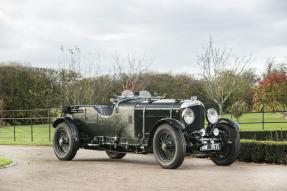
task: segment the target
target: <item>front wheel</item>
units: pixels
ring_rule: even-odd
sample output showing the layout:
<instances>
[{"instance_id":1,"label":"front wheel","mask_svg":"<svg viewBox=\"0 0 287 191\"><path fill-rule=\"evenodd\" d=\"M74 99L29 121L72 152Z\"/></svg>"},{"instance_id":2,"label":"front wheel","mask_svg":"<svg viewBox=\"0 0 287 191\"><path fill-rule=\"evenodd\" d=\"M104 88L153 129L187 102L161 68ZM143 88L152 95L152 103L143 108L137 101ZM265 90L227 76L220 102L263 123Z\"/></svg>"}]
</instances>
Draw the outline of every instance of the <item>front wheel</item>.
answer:
<instances>
[{"instance_id":1,"label":"front wheel","mask_svg":"<svg viewBox=\"0 0 287 191\"><path fill-rule=\"evenodd\" d=\"M106 151L106 154L112 159L122 159L126 154L127 153L122 153L116 152Z\"/></svg>"},{"instance_id":2,"label":"front wheel","mask_svg":"<svg viewBox=\"0 0 287 191\"><path fill-rule=\"evenodd\" d=\"M218 128L220 131L220 135L219 135L222 141L222 147L220 151L218 153L214 154L210 157L213 162L217 165L222 166L227 166L232 164L237 158L239 154L240 148L240 137L239 130L230 128L228 125L224 124L220 124L215 128Z\"/></svg>"},{"instance_id":3,"label":"front wheel","mask_svg":"<svg viewBox=\"0 0 287 191\"><path fill-rule=\"evenodd\" d=\"M183 162L185 157L186 151L186 144L185 139L183 134L180 130L176 129L171 126L167 124L162 124L164 125L159 126L154 135L153 142L153 150L155 157L157 161L161 166L162 168L169 169L174 169L179 167Z\"/></svg>"},{"instance_id":4,"label":"front wheel","mask_svg":"<svg viewBox=\"0 0 287 191\"><path fill-rule=\"evenodd\" d=\"M56 128L54 136L53 144L54 152L59 160L72 160L75 156L77 152L78 149L77 149L75 141L73 137L72 138L72 133L70 128L67 124L63 122L64 123L60 123Z\"/></svg>"}]
</instances>

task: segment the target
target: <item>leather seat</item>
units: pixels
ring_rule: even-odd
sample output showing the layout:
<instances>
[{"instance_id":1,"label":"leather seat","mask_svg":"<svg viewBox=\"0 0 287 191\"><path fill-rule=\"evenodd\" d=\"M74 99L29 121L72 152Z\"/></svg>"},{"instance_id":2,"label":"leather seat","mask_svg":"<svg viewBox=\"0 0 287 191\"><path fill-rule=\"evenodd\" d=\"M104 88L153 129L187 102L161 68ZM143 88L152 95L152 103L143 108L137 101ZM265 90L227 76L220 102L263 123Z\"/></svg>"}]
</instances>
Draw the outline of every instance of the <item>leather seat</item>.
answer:
<instances>
[{"instance_id":1,"label":"leather seat","mask_svg":"<svg viewBox=\"0 0 287 191\"><path fill-rule=\"evenodd\" d=\"M114 106L112 105L95 105L94 108L100 115L107 116L111 116L113 112L114 108Z\"/></svg>"}]
</instances>

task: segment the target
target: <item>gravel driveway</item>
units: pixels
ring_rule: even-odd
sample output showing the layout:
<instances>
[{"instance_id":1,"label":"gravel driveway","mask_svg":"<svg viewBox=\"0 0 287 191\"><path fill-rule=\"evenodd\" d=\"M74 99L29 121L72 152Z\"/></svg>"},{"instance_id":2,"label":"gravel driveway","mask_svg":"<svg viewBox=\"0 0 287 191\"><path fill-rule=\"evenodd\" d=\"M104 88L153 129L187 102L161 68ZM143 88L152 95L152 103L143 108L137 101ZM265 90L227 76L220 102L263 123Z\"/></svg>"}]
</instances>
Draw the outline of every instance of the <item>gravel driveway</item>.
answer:
<instances>
[{"instance_id":1,"label":"gravel driveway","mask_svg":"<svg viewBox=\"0 0 287 191\"><path fill-rule=\"evenodd\" d=\"M220 167L213 164L210 160L204 159L186 159L181 167L176 170L170 170L162 169L156 162L152 155L142 155L128 154L123 160L112 160L108 158L104 152L83 150L79 151L74 161L61 161L57 160L53 152L52 147L32 146L8 146L0 145L0 154L12 158L18 165L0 170L0 191L39 191L88 190L147 190L194 190L198 191L205 190L259 190L264 191L277 190L287 191L287 166L246 163L237 162L231 166L227 167Z\"/></svg>"}]
</instances>

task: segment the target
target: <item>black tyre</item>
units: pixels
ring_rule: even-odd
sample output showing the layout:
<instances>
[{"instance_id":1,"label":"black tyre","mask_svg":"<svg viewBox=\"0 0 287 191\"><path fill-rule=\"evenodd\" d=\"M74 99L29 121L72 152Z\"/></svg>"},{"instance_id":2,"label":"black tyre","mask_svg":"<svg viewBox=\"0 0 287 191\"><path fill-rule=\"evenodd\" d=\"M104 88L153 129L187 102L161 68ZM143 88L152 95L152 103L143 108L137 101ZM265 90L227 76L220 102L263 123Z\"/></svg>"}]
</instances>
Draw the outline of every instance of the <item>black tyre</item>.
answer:
<instances>
[{"instance_id":1,"label":"black tyre","mask_svg":"<svg viewBox=\"0 0 287 191\"><path fill-rule=\"evenodd\" d=\"M75 142L74 138L72 137L72 133L70 127L65 123L60 123L56 128L54 136L53 144L54 152L59 160L72 160L75 156L77 152L78 149Z\"/></svg>"},{"instance_id":2,"label":"black tyre","mask_svg":"<svg viewBox=\"0 0 287 191\"><path fill-rule=\"evenodd\" d=\"M180 130L176 129L171 126L167 124L162 124L164 125L159 126L154 135L153 142L153 150L155 157L157 161L161 166L162 168L169 169L174 169L179 167L183 162L185 157L186 151L186 142L183 134Z\"/></svg>"},{"instance_id":3,"label":"black tyre","mask_svg":"<svg viewBox=\"0 0 287 191\"><path fill-rule=\"evenodd\" d=\"M126 154L127 153L122 153L116 152L106 151L106 154L112 159L122 159Z\"/></svg>"},{"instance_id":4,"label":"black tyre","mask_svg":"<svg viewBox=\"0 0 287 191\"><path fill-rule=\"evenodd\" d=\"M237 158L239 154L240 148L240 137L239 130L235 130L235 131L227 125L225 124L220 124L216 127L221 131L220 136L222 140L222 147L220 151L210 157L213 162L217 165L222 166L227 166L232 164ZM228 137L236 137L234 138L233 139L233 140ZM237 136L232 135L234 132L236 135Z\"/></svg>"}]
</instances>

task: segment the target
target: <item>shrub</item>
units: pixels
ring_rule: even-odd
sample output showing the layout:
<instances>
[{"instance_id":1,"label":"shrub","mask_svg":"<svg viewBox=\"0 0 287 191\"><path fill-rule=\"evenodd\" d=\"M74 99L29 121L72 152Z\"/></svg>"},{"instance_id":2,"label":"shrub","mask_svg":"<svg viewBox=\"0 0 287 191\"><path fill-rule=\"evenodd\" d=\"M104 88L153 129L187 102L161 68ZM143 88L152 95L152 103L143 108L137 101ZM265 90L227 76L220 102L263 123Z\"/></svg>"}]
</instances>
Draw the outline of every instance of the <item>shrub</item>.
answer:
<instances>
[{"instance_id":1,"label":"shrub","mask_svg":"<svg viewBox=\"0 0 287 191\"><path fill-rule=\"evenodd\" d=\"M238 101L234 103L231 107L231 113L234 117L238 119L244 112L247 112L248 108L248 107L247 103Z\"/></svg>"},{"instance_id":2,"label":"shrub","mask_svg":"<svg viewBox=\"0 0 287 191\"><path fill-rule=\"evenodd\" d=\"M275 163L280 164L287 164L287 142L262 141L250 140L241 140L241 146L240 153L238 159L239 161L252 162L250 161L257 162Z\"/></svg>"},{"instance_id":3,"label":"shrub","mask_svg":"<svg viewBox=\"0 0 287 191\"><path fill-rule=\"evenodd\" d=\"M254 101L253 109L256 111L280 111L284 110L286 106L287 86L287 77L286 72L274 72L266 76L263 80L259 82L259 84L256 89L255 93L253 97L253 103Z\"/></svg>"},{"instance_id":4,"label":"shrub","mask_svg":"<svg viewBox=\"0 0 287 191\"><path fill-rule=\"evenodd\" d=\"M241 131L240 134L241 139L248 139L257 140L261 140L265 141L265 140L282 141L286 141L287 139L287 133L286 129L285 131L276 130L278 131Z\"/></svg>"}]
</instances>

